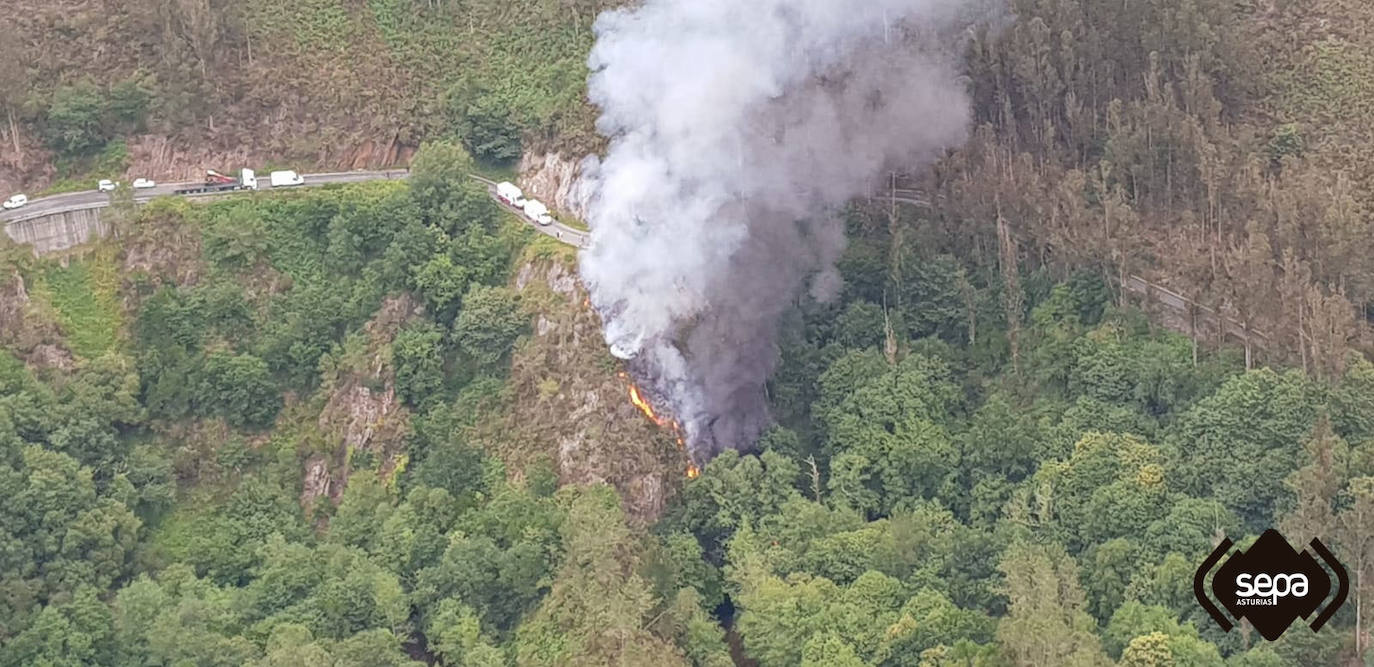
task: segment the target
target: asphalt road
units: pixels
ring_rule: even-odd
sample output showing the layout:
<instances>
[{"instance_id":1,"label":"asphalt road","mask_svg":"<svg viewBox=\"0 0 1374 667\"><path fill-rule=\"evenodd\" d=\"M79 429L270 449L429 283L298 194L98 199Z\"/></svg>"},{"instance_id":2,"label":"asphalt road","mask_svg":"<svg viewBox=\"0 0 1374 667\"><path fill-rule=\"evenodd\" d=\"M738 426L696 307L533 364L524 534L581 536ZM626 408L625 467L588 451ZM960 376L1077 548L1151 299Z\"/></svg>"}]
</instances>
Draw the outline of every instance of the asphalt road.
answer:
<instances>
[{"instance_id":1,"label":"asphalt road","mask_svg":"<svg viewBox=\"0 0 1374 667\"><path fill-rule=\"evenodd\" d=\"M89 190L53 195L32 200L26 205L16 210L0 210L0 220L7 224L43 216L75 210L106 207L112 203L111 193ZM586 246L589 239L588 233L557 222L548 226L541 226L527 219L520 209L507 205L496 197L495 182L473 174L472 178L484 184L490 197L506 210L528 223L538 231L569 245L581 248ZM303 185L285 187L289 188L372 181L404 179L409 175L408 170L387 170L383 171L360 171L305 174ZM199 185L199 181L158 183L156 187L134 191L134 202L143 203L160 196L174 196L174 191L181 188ZM179 195L191 197L214 197L240 194L242 190L194 195ZM258 178L259 190L273 190L267 173Z\"/></svg>"},{"instance_id":2,"label":"asphalt road","mask_svg":"<svg viewBox=\"0 0 1374 667\"><path fill-rule=\"evenodd\" d=\"M563 224L556 221L548 226L541 226L525 217L522 210L501 201L496 195L496 182L474 174L469 176L487 186L488 195L506 210L532 226L538 231L563 243L580 248L587 246L589 239L589 233Z\"/></svg>"},{"instance_id":3,"label":"asphalt road","mask_svg":"<svg viewBox=\"0 0 1374 667\"><path fill-rule=\"evenodd\" d=\"M0 211L0 219L8 223L73 210L105 207L111 204L111 194L91 190L52 195L32 200L25 206L11 211ZM305 183L301 187L317 186L331 184L407 178L408 172L403 170L363 171L310 174L305 175ZM159 183L154 188L134 190L134 201L142 203L159 196L173 195L175 189L200 185L200 181ZM259 179L259 190L273 190L267 175L263 174ZM229 192L186 196L221 196L234 193Z\"/></svg>"}]
</instances>

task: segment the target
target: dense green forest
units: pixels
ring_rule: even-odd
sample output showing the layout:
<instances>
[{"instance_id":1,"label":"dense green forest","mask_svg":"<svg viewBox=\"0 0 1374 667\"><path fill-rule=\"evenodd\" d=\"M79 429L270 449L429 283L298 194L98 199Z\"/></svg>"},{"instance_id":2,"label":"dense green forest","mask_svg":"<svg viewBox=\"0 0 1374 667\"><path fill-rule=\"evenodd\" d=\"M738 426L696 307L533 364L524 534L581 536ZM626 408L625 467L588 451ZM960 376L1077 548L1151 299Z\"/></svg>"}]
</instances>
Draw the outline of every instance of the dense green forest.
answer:
<instances>
[{"instance_id":1,"label":"dense green forest","mask_svg":"<svg viewBox=\"0 0 1374 667\"><path fill-rule=\"evenodd\" d=\"M530 255L529 237L460 176L469 163L460 149L438 144L419 156L413 181L190 205L169 200L129 213L116 284L102 287L101 251L62 264L13 254L12 270L32 280L31 331L10 332L0 378L4 548L1 662L14 665L251 664L387 665L427 659L453 665L730 664L725 624L746 655L763 665L1338 664L1356 651L1355 609L1372 595L1366 584L1322 634L1299 629L1271 645L1244 631L1220 632L1191 598L1191 572L1222 534L1240 538L1278 524L1295 540L1320 534L1366 583L1374 553L1374 367L1357 357L1336 382L1314 381L1299 370L1245 369L1240 350L1204 348L1152 326L1140 312L1115 306L1108 285L1093 271L1056 279L1047 268L1022 273L1025 318L1013 360L1005 315L1004 277L943 254L877 263L892 241L871 233L847 255L842 303L802 306L786 325L783 367L770 390L780 423L752 453L716 457L652 525L628 519L612 488L567 484L546 464L514 470L471 437L513 400L502 379L530 319L507 279ZM336 501L302 496L309 460L340 445L323 423L340 385L358 380L391 384L410 424L395 448L346 448L347 483ZM45 317L73 342L74 359L54 366L19 361L44 341ZM152 240L178 252L128 265ZM858 237L877 214L856 207L849 220ZM882 310L882 294L905 305Z\"/></svg>"},{"instance_id":2,"label":"dense green forest","mask_svg":"<svg viewBox=\"0 0 1374 667\"><path fill-rule=\"evenodd\" d=\"M22 40L1 43L0 119L81 170L124 163L144 130L232 144L251 130L219 101L333 100L268 142L304 155L350 138L404 134L401 143L437 138L414 157L411 180L115 209L116 237L63 256L36 259L22 246L0 250L0 665L654 665L1263 667L1374 664L1365 605L1374 598L1374 366L1366 357L1370 282L1368 118L1371 9L1361 2L1013 0L1014 22L972 39L966 56L978 124L969 143L914 180L931 206L852 205L838 302L799 301L782 326L780 368L768 388L776 424L751 452L719 455L689 481L671 439L629 406L580 296L545 288L531 274L570 275L571 254L514 222L466 178L473 158L508 159L539 141L594 148L580 81L597 3L302 1L275 15L265 2L133 2L111 16L109 65L87 78L75 70L92 24L44 9L20 14ZM1271 644L1245 626L1223 633L1192 598L1193 570L1224 536L1244 546L1271 526L1297 544L1320 536L1352 574L1351 600L1319 634L1299 626ZM1250 350L1211 331L1177 331L1119 287L1133 273L1166 283L1266 336ZM577 428L602 448L579 469L561 432ZM256 81L210 76L250 65L281 71ZM587 411L617 428L582 428Z\"/></svg>"}]
</instances>

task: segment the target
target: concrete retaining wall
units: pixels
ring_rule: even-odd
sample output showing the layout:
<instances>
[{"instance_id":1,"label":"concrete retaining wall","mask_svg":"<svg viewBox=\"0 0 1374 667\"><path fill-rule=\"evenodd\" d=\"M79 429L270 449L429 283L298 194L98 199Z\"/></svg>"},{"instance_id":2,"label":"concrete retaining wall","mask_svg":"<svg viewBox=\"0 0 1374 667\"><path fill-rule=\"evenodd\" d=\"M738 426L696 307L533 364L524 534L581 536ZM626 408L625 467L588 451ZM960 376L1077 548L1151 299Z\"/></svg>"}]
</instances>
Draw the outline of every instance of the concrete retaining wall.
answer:
<instances>
[{"instance_id":1,"label":"concrete retaining wall","mask_svg":"<svg viewBox=\"0 0 1374 667\"><path fill-rule=\"evenodd\" d=\"M68 249L93 239L106 236L109 232L109 225L101 220L101 208L82 208L73 210L55 213L5 224L5 233L17 243L32 245L35 253L39 255Z\"/></svg>"}]
</instances>

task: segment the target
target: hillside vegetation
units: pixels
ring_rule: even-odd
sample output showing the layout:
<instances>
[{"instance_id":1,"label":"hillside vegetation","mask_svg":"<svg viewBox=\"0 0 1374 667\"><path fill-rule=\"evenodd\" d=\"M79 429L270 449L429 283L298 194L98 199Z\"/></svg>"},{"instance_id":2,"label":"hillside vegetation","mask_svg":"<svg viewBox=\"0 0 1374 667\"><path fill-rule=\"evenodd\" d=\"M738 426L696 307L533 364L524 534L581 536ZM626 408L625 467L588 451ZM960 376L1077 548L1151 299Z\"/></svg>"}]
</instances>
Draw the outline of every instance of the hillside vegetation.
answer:
<instances>
[{"instance_id":1,"label":"hillside vegetation","mask_svg":"<svg viewBox=\"0 0 1374 667\"><path fill-rule=\"evenodd\" d=\"M415 154L409 181L254 194L200 204L169 198L112 214L118 238L56 258L0 247L0 665L500 665L1034 667L1354 667L1374 661L1367 611L1374 595L1374 366L1365 356L1367 306L1374 298L1369 227L1369 31L1374 12L1357 0L1011 0L1016 20L967 44L977 126L969 143L903 184L925 190L928 208L856 202L843 212L849 238L836 302L799 298L780 327L778 371L767 388L774 425L749 452L725 452L691 477L671 435L635 410L573 274L571 252L506 217L468 177L473 151L493 160L546 140L578 152L593 145L579 91L594 4L345 1L58 3L8 15L23 48L0 64L19 63L25 95L4 97L8 169L78 172L109 162L188 164L193 151L363 162L440 135ZM1270 643L1245 624L1223 633L1192 597L1194 569L1224 536L1244 547L1273 526L1297 546L1319 536L1351 573L1350 600L1318 634L1297 626ZM1208 329L1169 331L1121 290L1121 277L1138 273L1186 292L1267 339L1246 350Z\"/></svg>"},{"instance_id":2,"label":"hillside vegetation","mask_svg":"<svg viewBox=\"0 0 1374 667\"><path fill-rule=\"evenodd\" d=\"M1199 345L1115 304L1108 282L1092 270L1057 278L1050 267L1018 270L1019 319L1007 319L1007 275L966 259L900 244L880 232L883 216L858 207L847 214L857 242L844 259L845 291L837 304L801 303L784 325L781 371L768 388L779 423L751 453L726 452L689 481L670 437L633 409L566 266L566 252L507 220L469 179L462 149L438 144L420 153L412 180L231 199L202 206L165 199L122 219L119 244L55 260L7 253L4 313L20 313L19 326L0 328L0 486L5 489L0 664L403 665L731 664L730 644L761 665L1344 665L1366 652L1366 630L1353 608L1369 602L1374 473L1374 365L1353 356L1341 376L1318 382L1297 369L1245 368L1240 350ZM1356 575L1351 604L1320 635L1298 630L1269 645L1245 630L1223 634L1192 600L1192 571L1223 533L1242 542L1276 524L1294 541L1320 535ZM114 323L108 345L87 335L96 320Z\"/></svg>"},{"instance_id":3,"label":"hillside vegetation","mask_svg":"<svg viewBox=\"0 0 1374 667\"><path fill-rule=\"evenodd\" d=\"M1369 344L1367 321L1374 301L1374 269L1369 222L1374 203L1368 106L1373 100L1366 73L1374 55L1368 36L1374 18L1365 2L1288 3L1188 0L1120 5L1092 0L1015 0L1016 24L999 33L980 36L970 45L969 64L979 125L971 141L944 163L926 185L939 193L940 205L905 238L938 246L987 266L1012 261L1053 268L1092 267L1114 283L1137 272L1195 298L1202 305L1264 333L1271 344L1255 353L1329 379L1339 375L1348 351Z\"/></svg>"},{"instance_id":4,"label":"hillside vegetation","mask_svg":"<svg viewBox=\"0 0 1374 667\"><path fill-rule=\"evenodd\" d=\"M595 146L584 90L591 21L606 4L599 0L570 2L483 0L455 2L304 0L283 3L265 0L137 0L119 3L63 0L13 3L0 16L0 140L0 186L40 185L69 175L120 176L131 166L140 175L190 177L209 167L225 169L259 163L352 168L405 162L424 138L458 137L481 159L498 162L515 159L523 146L560 146L579 154Z\"/></svg>"}]
</instances>

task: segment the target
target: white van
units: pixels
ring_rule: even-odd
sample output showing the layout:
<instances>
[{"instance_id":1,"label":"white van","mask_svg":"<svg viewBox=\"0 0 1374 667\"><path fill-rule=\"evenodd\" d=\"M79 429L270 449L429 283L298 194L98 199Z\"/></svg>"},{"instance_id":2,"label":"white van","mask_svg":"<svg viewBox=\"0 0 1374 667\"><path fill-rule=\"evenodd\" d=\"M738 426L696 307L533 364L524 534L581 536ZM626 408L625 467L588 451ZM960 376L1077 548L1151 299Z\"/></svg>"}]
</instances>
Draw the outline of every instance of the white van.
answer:
<instances>
[{"instance_id":1,"label":"white van","mask_svg":"<svg viewBox=\"0 0 1374 667\"><path fill-rule=\"evenodd\" d=\"M496 192L499 199L506 203L522 209L526 202L520 189L512 183L508 182L497 183Z\"/></svg>"},{"instance_id":2,"label":"white van","mask_svg":"<svg viewBox=\"0 0 1374 667\"><path fill-rule=\"evenodd\" d=\"M303 177L291 170L284 170L280 171L274 171L269 174L270 183L272 187L284 187L300 185L304 183Z\"/></svg>"},{"instance_id":3,"label":"white van","mask_svg":"<svg viewBox=\"0 0 1374 667\"><path fill-rule=\"evenodd\" d=\"M525 202L523 209L525 215L529 220L542 226L546 226L552 224L553 220L546 206L537 200L531 199Z\"/></svg>"}]
</instances>

